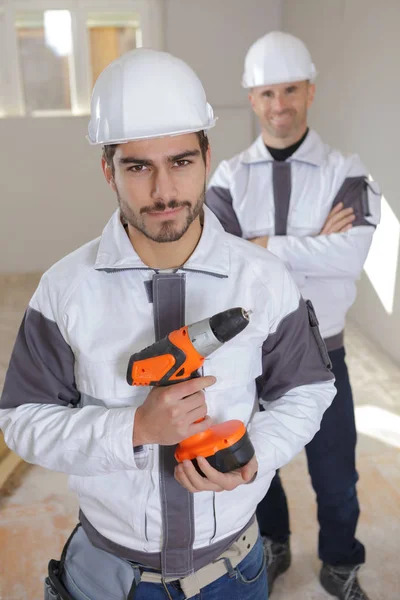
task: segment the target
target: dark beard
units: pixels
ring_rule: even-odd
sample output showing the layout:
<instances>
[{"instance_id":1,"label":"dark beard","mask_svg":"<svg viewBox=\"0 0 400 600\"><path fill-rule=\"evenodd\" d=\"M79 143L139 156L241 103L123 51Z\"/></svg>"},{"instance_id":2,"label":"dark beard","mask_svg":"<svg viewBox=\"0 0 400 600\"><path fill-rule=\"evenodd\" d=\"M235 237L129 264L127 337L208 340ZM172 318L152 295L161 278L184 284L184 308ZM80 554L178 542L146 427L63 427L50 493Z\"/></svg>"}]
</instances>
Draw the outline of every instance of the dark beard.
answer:
<instances>
[{"instance_id":1,"label":"dark beard","mask_svg":"<svg viewBox=\"0 0 400 600\"><path fill-rule=\"evenodd\" d=\"M187 231L192 223L199 215L204 204L206 188L204 183L204 188L194 207L189 201L180 201L172 200L167 204L160 201L149 207L143 207L140 211L140 215L136 215L122 198L117 189L117 196L122 219L132 227L139 231L150 240L160 243L165 243L178 241ZM153 234L146 229L144 222L139 216L155 210L161 212L168 209L173 209L187 206L188 212L185 224L179 229L174 226L173 221L163 221L157 234Z\"/></svg>"}]
</instances>

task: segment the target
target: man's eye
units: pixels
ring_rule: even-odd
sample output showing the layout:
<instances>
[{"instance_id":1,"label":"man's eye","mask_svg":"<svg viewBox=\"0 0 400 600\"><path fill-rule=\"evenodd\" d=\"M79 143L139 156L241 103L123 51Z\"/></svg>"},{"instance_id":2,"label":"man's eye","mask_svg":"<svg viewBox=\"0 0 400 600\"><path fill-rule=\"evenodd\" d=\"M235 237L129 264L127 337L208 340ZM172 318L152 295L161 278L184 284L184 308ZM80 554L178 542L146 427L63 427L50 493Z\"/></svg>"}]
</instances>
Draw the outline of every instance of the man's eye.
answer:
<instances>
[{"instance_id":1,"label":"man's eye","mask_svg":"<svg viewBox=\"0 0 400 600\"><path fill-rule=\"evenodd\" d=\"M130 171L134 173L139 173L143 172L148 169L147 168L145 165L134 165L129 168L129 172Z\"/></svg>"},{"instance_id":2,"label":"man's eye","mask_svg":"<svg viewBox=\"0 0 400 600\"><path fill-rule=\"evenodd\" d=\"M270 98L274 97L273 96L273 93L270 91L265 91L265 93L264 91L262 95L265 97Z\"/></svg>"},{"instance_id":3,"label":"man's eye","mask_svg":"<svg viewBox=\"0 0 400 600\"><path fill-rule=\"evenodd\" d=\"M182 159L175 162L175 165L179 167L184 167L191 163L187 160L186 159Z\"/></svg>"}]
</instances>

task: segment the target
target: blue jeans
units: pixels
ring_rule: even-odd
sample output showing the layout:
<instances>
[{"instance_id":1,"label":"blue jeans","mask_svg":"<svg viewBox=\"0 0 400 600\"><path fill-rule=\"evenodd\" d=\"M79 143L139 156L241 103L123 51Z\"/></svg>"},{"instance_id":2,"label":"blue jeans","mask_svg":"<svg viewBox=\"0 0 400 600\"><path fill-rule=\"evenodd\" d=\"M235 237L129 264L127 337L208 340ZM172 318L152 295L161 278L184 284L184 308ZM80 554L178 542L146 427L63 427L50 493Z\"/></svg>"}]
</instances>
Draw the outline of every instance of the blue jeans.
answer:
<instances>
[{"instance_id":1,"label":"blue jeans","mask_svg":"<svg viewBox=\"0 0 400 600\"><path fill-rule=\"evenodd\" d=\"M81 528L75 535L67 552L64 573L62 579L65 586L74 600L126 600L134 578L133 568L128 562L92 546ZM267 600L268 596L267 579L264 552L260 536L253 549L233 570L202 589L192 600ZM142 582L136 587L133 600L184 600L185 596L181 590L179 584L174 582L166 584L168 592L162 584Z\"/></svg>"},{"instance_id":2,"label":"blue jeans","mask_svg":"<svg viewBox=\"0 0 400 600\"><path fill-rule=\"evenodd\" d=\"M333 565L347 565L360 564L365 561L365 547L354 537L359 515L359 506L356 490L357 474L355 464L356 433L352 392L345 360L345 349L341 348L329 353L332 364L332 370L336 378L337 395L323 417L320 430L306 447L308 466L312 484L317 496L318 518L320 527L319 540L319 557L325 563ZM257 507L257 516L261 533L277 542L286 542L289 538L290 532L288 508L285 493L278 472L272 481L269 491Z\"/></svg>"},{"instance_id":3,"label":"blue jeans","mask_svg":"<svg viewBox=\"0 0 400 600\"><path fill-rule=\"evenodd\" d=\"M268 595L267 581L264 552L260 537L253 549L231 573L221 577L201 590L199 595L193 596L191 600L267 600ZM166 600L168 597L165 590L162 585L157 584L141 583L137 589L135 600ZM176 600L184 600L185 596L179 588L173 584L167 584L168 589L171 599Z\"/></svg>"}]
</instances>

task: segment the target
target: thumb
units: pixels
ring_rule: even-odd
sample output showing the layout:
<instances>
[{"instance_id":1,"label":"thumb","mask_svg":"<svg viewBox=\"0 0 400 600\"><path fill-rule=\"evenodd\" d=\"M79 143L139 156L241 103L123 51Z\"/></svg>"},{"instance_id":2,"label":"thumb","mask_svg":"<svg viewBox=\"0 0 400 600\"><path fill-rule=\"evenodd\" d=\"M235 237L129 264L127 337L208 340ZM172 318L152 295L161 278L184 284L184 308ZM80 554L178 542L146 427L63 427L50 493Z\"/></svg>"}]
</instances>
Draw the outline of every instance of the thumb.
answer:
<instances>
[{"instance_id":1,"label":"thumb","mask_svg":"<svg viewBox=\"0 0 400 600\"><path fill-rule=\"evenodd\" d=\"M246 483L250 481L253 476L253 470L248 463L242 468L242 472L241 474L243 479Z\"/></svg>"}]
</instances>

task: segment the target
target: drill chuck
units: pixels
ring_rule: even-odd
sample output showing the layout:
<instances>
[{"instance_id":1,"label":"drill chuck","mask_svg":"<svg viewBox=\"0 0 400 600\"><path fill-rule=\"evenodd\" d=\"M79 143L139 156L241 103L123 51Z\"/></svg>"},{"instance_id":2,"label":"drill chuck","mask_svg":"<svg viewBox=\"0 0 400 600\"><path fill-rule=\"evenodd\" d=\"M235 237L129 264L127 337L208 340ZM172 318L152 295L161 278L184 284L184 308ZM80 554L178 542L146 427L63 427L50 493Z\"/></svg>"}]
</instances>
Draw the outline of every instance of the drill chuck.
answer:
<instances>
[{"instance_id":1,"label":"drill chuck","mask_svg":"<svg viewBox=\"0 0 400 600\"><path fill-rule=\"evenodd\" d=\"M239 307L226 310L211 317L188 326L188 335L194 347L200 355L205 358L211 354L225 343L232 339L248 325L249 321L249 316L251 311L246 311Z\"/></svg>"},{"instance_id":2,"label":"drill chuck","mask_svg":"<svg viewBox=\"0 0 400 600\"><path fill-rule=\"evenodd\" d=\"M222 312L215 315L210 318L210 326L215 336L220 342L225 343L232 339L244 329L248 324L251 311L245 311L243 308L237 307Z\"/></svg>"}]
</instances>

